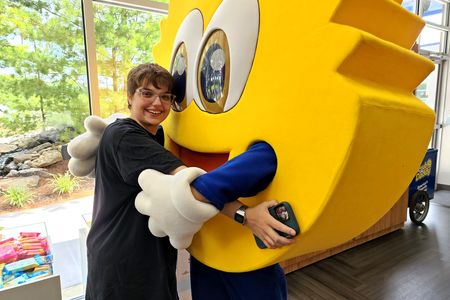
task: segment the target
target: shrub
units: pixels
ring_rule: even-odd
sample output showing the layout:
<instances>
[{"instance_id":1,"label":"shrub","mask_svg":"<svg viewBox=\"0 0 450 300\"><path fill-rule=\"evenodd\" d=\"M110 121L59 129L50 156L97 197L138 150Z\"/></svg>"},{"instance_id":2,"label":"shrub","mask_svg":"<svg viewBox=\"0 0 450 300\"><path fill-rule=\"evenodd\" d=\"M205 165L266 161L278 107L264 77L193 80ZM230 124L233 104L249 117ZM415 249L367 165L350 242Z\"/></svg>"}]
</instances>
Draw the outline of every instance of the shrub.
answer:
<instances>
[{"instance_id":1,"label":"shrub","mask_svg":"<svg viewBox=\"0 0 450 300\"><path fill-rule=\"evenodd\" d=\"M64 174L52 175L53 178L50 183L53 188L53 192L58 192L61 196L61 194L70 193L74 191L75 189L79 187L80 180L77 178L72 176L69 172L65 172Z\"/></svg>"},{"instance_id":2,"label":"shrub","mask_svg":"<svg viewBox=\"0 0 450 300\"><path fill-rule=\"evenodd\" d=\"M59 141L63 143L67 143L71 141L77 134L77 133L73 127L67 127L62 131L60 132L59 137Z\"/></svg>"},{"instance_id":3,"label":"shrub","mask_svg":"<svg viewBox=\"0 0 450 300\"><path fill-rule=\"evenodd\" d=\"M26 204L32 202L33 202L32 196L33 197L32 193L26 187L22 186L13 186L8 188L6 192L3 193L9 205L21 208L22 207Z\"/></svg>"}]
</instances>

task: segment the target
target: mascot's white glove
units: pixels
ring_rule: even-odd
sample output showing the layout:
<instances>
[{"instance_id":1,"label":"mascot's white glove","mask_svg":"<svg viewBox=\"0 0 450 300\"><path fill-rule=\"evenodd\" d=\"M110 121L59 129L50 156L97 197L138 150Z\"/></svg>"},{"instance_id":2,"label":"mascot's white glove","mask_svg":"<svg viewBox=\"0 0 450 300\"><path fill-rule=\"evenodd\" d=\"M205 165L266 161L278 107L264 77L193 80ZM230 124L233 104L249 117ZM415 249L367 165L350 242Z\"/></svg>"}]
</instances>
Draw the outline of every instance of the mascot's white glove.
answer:
<instances>
[{"instance_id":1,"label":"mascot's white glove","mask_svg":"<svg viewBox=\"0 0 450 300\"><path fill-rule=\"evenodd\" d=\"M87 131L71 140L68 145L67 151L71 157L68 164L69 171L75 176L81 177L86 176L91 177L95 177L95 160L100 140L106 126L113 122L118 118L126 118L126 116L121 114L114 114L106 119L103 119L97 116L89 116L85 119L84 126Z\"/></svg>"},{"instance_id":2,"label":"mascot's white glove","mask_svg":"<svg viewBox=\"0 0 450 300\"><path fill-rule=\"evenodd\" d=\"M185 249L191 244L194 234L199 231L204 222L216 215L220 211L212 205L196 200L192 194L190 184L197 177L205 173L202 169L196 168L187 168L182 170L174 175L166 175L157 171L148 169L143 171L139 176L138 181L143 191L138 194L135 200L135 205L138 211L142 214L150 216L149 221L149 228L153 235L160 237L169 236L170 242L176 249Z\"/></svg>"}]
</instances>

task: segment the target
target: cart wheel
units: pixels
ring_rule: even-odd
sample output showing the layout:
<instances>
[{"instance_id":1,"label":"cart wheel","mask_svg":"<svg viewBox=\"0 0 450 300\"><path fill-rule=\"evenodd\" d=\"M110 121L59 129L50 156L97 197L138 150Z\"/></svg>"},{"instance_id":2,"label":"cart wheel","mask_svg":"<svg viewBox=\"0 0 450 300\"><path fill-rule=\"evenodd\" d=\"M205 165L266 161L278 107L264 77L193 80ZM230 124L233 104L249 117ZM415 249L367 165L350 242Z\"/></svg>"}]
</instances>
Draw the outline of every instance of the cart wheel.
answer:
<instances>
[{"instance_id":1,"label":"cart wheel","mask_svg":"<svg viewBox=\"0 0 450 300\"><path fill-rule=\"evenodd\" d=\"M421 225L422 223L425 219L428 213L429 209L429 197L427 192L423 191L418 191L413 195L409 208L409 214L411 221L417 225Z\"/></svg>"}]
</instances>

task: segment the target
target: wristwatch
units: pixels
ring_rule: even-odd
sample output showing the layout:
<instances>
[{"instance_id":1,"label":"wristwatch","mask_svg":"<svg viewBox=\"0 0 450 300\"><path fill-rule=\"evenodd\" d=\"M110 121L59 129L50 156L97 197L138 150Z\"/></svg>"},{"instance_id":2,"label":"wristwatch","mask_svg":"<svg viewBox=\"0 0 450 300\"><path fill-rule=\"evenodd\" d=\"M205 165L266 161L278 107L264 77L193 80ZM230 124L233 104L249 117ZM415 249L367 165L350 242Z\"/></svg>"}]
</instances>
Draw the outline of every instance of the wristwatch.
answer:
<instances>
[{"instance_id":1,"label":"wristwatch","mask_svg":"<svg viewBox=\"0 0 450 300\"><path fill-rule=\"evenodd\" d=\"M246 209L249 207L245 205L243 205L235 212L234 219L234 220L243 225L245 224L246 220Z\"/></svg>"}]
</instances>

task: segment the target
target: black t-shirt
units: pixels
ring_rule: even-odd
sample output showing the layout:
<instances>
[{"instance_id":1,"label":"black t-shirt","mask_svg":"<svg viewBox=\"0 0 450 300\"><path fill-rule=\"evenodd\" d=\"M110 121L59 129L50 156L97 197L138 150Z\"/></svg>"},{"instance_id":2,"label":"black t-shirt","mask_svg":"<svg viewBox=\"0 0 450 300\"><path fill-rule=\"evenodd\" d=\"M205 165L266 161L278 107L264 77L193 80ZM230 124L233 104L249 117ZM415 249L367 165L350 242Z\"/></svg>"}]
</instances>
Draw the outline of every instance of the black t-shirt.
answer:
<instances>
[{"instance_id":1,"label":"black t-shirt","mask_svg":"<svg viewBox=\"0 0 450 300\"><path fill-rule=\"evenodd\" d=\"M135 197L141 190L137 180L140 173L146 169L153 169L167 174L183 164L163 147L163 136L160 131L155 137L131 119L120 119L107 127L100 142L96 164L96 178L92 224L87 240L88 260L88 277L86 299L131 299L135 300L144 299L177 299L175 273L177 252L170 244L168 238L159 238L152 235L148 228L148 217L139 213L134 206Z\"/></svg>"}]
</instances>

